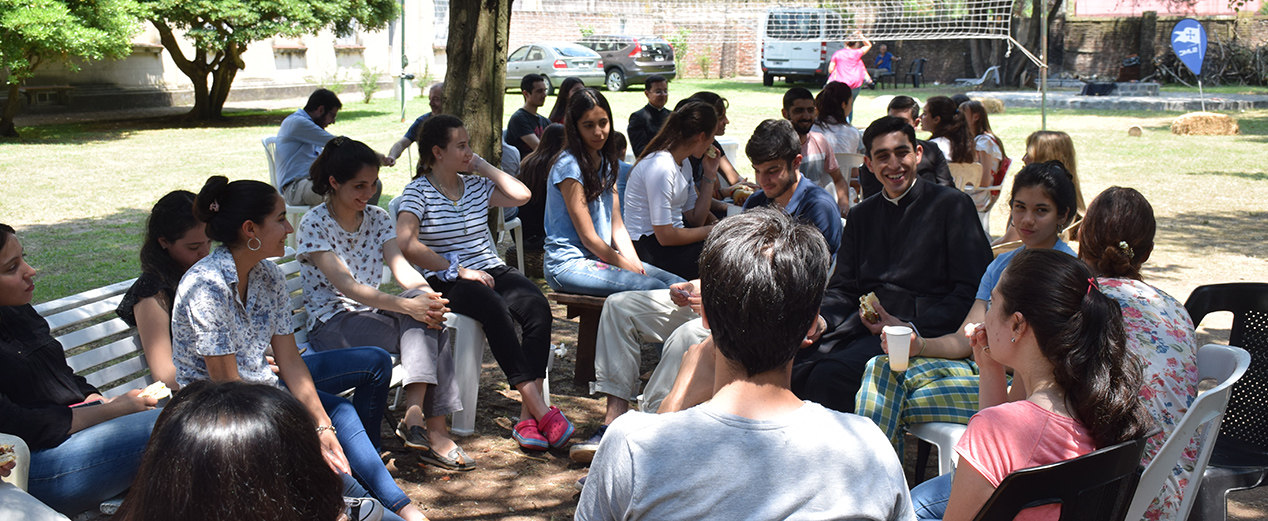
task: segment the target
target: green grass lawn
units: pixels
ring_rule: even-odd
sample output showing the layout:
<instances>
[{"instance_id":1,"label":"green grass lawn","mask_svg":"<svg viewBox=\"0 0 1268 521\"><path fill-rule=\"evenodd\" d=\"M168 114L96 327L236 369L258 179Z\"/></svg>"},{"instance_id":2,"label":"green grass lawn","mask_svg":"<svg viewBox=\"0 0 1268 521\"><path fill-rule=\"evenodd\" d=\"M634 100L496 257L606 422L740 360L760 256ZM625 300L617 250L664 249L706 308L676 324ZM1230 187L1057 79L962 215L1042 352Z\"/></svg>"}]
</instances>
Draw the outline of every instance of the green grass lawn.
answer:
<instances>
[{"instance_id":1,"label":"green grass lawn","mask_svg":"<svg viewBox=\"0 0 1268 521\"><path fill-rule=\"evenodd\" d=\"M267 181L267 168L260 139L272 135L290 110L236 111L222 124L184 128L170 118L41 126L21 128L23 139L0 143L0 221L17 226L31 264L41 270L35 301L45 301L138 275L137 252L146 215L155 200L174 188L197 191L210 175ZM1182 299L1197 284L1235 280L1268 280L1264 202L1268 197L1268 174L1263 161L1268 132L1268 110L1238 113L1242 135L1227 137L1184 137L1171 135L1167 127L1178 113L1053 110L1048 110L1048 128L1070 132L1078 148L1081 183L1087 200L1111 184L1139 188L1152 201L1159 220L1159 244L1147 276ZM722 80L676 80L671 86L670 105L698 90L714 90L730 101L728 135L743 143L762 119L779 118L781 97L787 86L763 87L759 82ZM428 110L425 98L407 102L408 121L400 121L399 102L383 98L364 105L351 94L330 132L351 136L385 152L404 132L414 117ZM1026 135L1040 128L1039 109L1011 109L990 119L1019 170ZM855 121L860 127L883 114L888 95L908 94L922 98L956 91L946 87L864 91L856 104ZM615 130L625 130L628 115L646 104L641 90L605 94L614 110ZM396 196L411 176L407 160L416 158L413 150L397 167L383 169L384 196ZM998 236L1007 220L1005 204L998 204L992 215L992 229ZM520 93L506 94L506 117L523 103ZM1145 128L1144 137L1130 139L1125 131L1134 124ZM743 175L751 175L746 157L732 158Z\"/></svg>"}]
</instances>

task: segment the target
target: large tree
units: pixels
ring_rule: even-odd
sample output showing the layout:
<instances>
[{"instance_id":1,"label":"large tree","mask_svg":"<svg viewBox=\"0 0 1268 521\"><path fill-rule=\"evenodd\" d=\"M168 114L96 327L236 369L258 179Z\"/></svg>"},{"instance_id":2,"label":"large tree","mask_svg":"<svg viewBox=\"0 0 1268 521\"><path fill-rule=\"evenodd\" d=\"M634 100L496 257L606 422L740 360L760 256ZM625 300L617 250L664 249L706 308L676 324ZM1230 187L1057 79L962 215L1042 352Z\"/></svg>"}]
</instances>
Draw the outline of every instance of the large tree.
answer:
<instances>
[{"instance_id":1,"label":"large tree","mask_svg":"<svg viewBox=\"0 0 1268 521\"><path fill-rule=\"evenodd\" d=\"M501 136L504 108L504 88L510 27L511 0L456 1L450 3L449 33L446 50L445 101L444 111L462 119L470 132L470 147L492 164L498 164L501 152Z\"/></svg>"},{"instance_id":2,"label":"large tree","mask_svg":"<svg viewBox=\"0 0 1268 521\"><path fill-rule=\"evenodd\" d=\"M93 60L125 57L131 52L130 37L138 31L135 3L131 0L0 0L0 68L7 73L7 102L0 117L0 136L18 137L13 120L19 108L21 83L34 75L39 66L47 63L62 62L72 71L77 70L76 59Z\"/></svg>"},{"instance_id":3,"label":"large tree","mask_svg":"<svg viewBox=\"0 0 1268 521\"><path fill-rule=\"evenodd\" d=\"M329 28L342 35L351 30L354 21L359 28L370 30L382 29L398 15L396 0L140 0L145 16L159 31L162 43L178 67L193 82L195 105L186 118L198 120L219 118L237 72L245 67L242 55L250 43L276 36L295 37ZM180 45L176 30L183 31L193 47L193 55L188 57Z\"/></svg>"}]
</instances>

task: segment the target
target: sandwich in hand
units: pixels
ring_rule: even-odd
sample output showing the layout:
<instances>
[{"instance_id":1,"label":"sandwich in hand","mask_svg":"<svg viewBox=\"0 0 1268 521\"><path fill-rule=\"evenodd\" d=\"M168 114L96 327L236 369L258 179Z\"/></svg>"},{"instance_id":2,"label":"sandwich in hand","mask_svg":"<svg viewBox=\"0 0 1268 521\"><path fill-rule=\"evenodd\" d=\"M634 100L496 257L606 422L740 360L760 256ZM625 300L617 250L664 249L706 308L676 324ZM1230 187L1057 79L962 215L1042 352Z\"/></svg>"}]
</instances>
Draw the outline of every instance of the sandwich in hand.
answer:
<instances>
[{"instance_id":1,"label":"sandwich in hand","mask_svg":"<svg viewBox=\"0 0 1268 521\"><path fill-rule=\"evenodd\" d=\"M139 396L145 398L152 398L159 400L170 397L172 393L170 389L161 381L149 385L141 392Z\"/></svg>"},{"instance_id":2,"label":"sandwich in hand","mask_svg":"<svg viewBox=\"0 0 1268 521\"><path fill-rule=\"evenodd\" d=\"M12 444L0 444L0 467L16 460L16 452Z\"/></svg>"},{"instance_id":3,"label":"sandwich in hand","mask_svg":"<svg viewBox=\"0 0 1268 521\"><path fill-rule=\"evenodd\" d=\"M870 323L875 324L879 322L880 318L874 306L880 302L874 292L871 292L860 297L860 309L862 313L863 319Z\"/></svg>"}]
</instances>

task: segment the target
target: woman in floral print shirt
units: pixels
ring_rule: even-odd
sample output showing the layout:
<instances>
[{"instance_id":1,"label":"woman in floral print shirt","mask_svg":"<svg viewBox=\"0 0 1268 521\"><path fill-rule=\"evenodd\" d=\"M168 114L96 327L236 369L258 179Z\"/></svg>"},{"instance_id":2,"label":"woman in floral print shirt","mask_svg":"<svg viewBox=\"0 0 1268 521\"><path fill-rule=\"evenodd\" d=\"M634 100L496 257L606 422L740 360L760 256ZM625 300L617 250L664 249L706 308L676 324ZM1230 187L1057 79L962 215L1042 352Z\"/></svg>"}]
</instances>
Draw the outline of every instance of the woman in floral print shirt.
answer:
<instances>
[{"instance_id":1,"label":"woman in floral print shirt","mask_svg":"<svg viewBox=\"0 0 1268 521\"><path fill-rule=\"evenodd\" d=\"M327 145L311 167L312 189L326 200L305 214L300 225L297 258L300 262L305 304L309 317L309 340L315 350L322 352L354 346L374 346L401 356L408 409L396 430L407 446L421 451L423 461L452 470L472 470L476 464L449 438L444 416L462 409L454 373L453 359L443 326L446 302L400 253L393 222L385 209L367 204L376 189L380 166L377 154L363 143L338 136ZM378 290L385 263L405 292L397 296Z\"/></svg>"},{"instance_id":2,"label":"woman in floral print shirt","mask_svg":"<svg viewBox=\"0 0 1268 521\"><path fill-rule=\"evenodd\" d=\"M323 362L310 373L311 362L301 358L294 337L287 287L283 272L270 258L284 255L286 236L292 232L282 198L272 186L258 181L242 180L231 183L223 176L211 176L194 201L195 216L207 224L207 237L222 244L188 270L178 286L172 317L173 354L178 382L182 387L195 380L243 381L273 385L289 390L315 418L323 455L329 467L344 478L346 496L358 497L368 491L389 510L410 521L426 519L387 471L351 402L319 390L313 382L326 376L323 371L360 372L358 353L345 350L317 354ZM275 375L264 354L271 347L278 371ZM385 364L390 375L390 359L381 351L379 369Z\"/></svg>"},{"instance_id":3,"label":"woman in floral print shirt","mask_svg":"<svg viewBox=\"0 0 1268 521\"><path fill-rule=\"evenodd\" d=\"M1162 432L1149 440L1143 465L1149 463L1182 418L1197 395L1197 350L1193 322L1180 301L1141 280L1141 267L1153 250L1156 224L1152 208L1143 195L1131 188L1111 187L1096 197L1090 205L1079 232L1080 256L1097 275L1102 292L1120 303L1122 310L1129 349L1140 357L1145 370L1144 386L1139 393ZM1198 442L1194 438L1144 516L1146 520L1174 519L1181 503L1181 490L1191 477Z\"/></svg>"}]
</instances>

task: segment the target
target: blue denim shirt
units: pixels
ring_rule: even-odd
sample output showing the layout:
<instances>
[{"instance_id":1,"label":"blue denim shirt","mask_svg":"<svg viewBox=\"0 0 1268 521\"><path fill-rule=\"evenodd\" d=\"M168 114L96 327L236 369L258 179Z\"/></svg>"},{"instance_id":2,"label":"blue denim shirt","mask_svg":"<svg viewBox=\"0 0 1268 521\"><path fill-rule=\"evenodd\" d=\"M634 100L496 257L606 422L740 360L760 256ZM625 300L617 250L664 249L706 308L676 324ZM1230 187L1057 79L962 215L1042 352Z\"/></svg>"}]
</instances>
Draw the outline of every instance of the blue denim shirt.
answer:
<instances>
[{"instance_id":1,"label":"blue denim shirt","mask_svg":"<svg viewBox=\"0 0 1268 521\"><path fill-rule=\"evenodd\" d=\"M308 177L311 166L324 147L334 136L319 126L303 108L286 117L278 130L275 156L279 182L279 189L296 180Z\"/></svg>"},{"instance_id":2,"label":"blue denim shirt","mask_svg":"<svg viewBox=\"0 0 1268 521\"><path fill-rule=\"evenodd\" d=\"M582 182L580 169L574 157L569 152L563 151L551 169L548 182L544 224L547 238L544 247L546 255L544 265L546 271L555 273L567 262L582 259L595 259L599 258L585 248L577 231L574 227L559 186L566 178ZM587 205L595 231L606 244L612 244L612 194L609 190Z\"/></svg>"}]
</instances>

